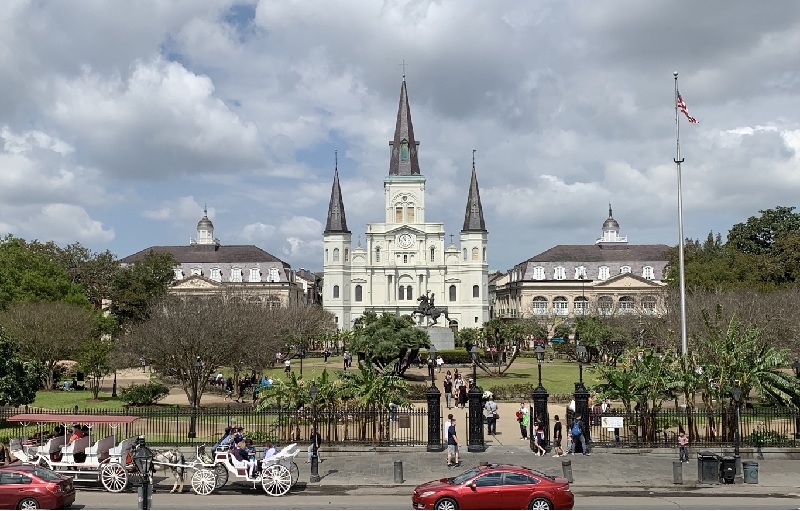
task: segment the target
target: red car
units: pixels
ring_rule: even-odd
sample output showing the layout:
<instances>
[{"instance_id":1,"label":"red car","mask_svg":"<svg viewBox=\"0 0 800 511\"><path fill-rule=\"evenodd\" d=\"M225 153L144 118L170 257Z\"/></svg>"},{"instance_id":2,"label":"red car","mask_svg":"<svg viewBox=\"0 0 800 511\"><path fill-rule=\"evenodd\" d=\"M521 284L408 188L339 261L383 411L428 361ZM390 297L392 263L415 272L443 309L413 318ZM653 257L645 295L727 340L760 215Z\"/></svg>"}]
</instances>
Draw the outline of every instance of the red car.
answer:
<instances>
[{"instance_id":1,"label":"red car","mask_svg":"<svg viewBox=\"0 0 800 511\"><path fill-rule=\"evenodd\" d=\"M57 509L71 506L75 500L75 491L72 478L61 475L39 466L31 465L13 464L6 466L0 467L0 509Z\"/></svg>"},{"instance_id":2,"label":"red car","mask_svg":"<svg viewBox=\"0 0 800 511\"><path fill-rule=\"evenodd\" d=\"M538 471L515 465L495 464L485 464L469 470L455 477L425 483L416 487L412 499L413 509L420 509L452 510L457 509L531 509L538 510L561 509L572 509L574 504L574 496L570 490L567 479L549 476Z\"/></svg>"}]
</instances>

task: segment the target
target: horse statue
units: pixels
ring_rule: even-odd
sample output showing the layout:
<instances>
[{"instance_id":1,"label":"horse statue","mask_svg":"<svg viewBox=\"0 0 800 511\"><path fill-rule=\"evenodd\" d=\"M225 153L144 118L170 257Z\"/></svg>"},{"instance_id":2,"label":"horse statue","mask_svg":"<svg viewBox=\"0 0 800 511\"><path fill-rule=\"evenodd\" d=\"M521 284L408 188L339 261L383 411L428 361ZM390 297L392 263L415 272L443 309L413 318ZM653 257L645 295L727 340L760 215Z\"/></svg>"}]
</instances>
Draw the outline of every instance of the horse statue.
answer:
<instances>
[{"instance_id":1,"label":"horse statue","mask_svg":"<svg viewBox=\"0 0 800 511\"><path fill-rule=\"evenodd\" d=\"M434 298L435 294L429 292L417 299L418 305L416 309L411 313L411 317L419 316L418 325L422 325L423 320L427 317L430 318L431 322L429 326L436 325L439 317L443 316L449 321L448 311L447 307L437 308L434 303Z\"/></svg>"}]
</instances>

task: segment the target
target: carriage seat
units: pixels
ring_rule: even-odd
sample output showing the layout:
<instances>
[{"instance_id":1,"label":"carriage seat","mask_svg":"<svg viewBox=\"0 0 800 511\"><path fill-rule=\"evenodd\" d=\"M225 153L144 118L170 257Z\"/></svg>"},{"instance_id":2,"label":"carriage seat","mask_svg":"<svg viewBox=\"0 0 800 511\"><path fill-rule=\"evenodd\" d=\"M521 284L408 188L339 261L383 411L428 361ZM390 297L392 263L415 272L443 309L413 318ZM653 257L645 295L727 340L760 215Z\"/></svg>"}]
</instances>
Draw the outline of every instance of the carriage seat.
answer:
<instances>
[{"instance_id":1,"label":"carriage seat","mask_svg":"<svg viewBox=\"0 0 800 511\"><path fill-rule=\"evenodd\" d=\"M108 457L110 449L114 446L114 436L107 436L97 441L90 447L86 451L87 458L91 457L95 457L99 460L104 459Z\"/></svg>"},{"instance_id":2,"label":"carriage seat","mask_svg":"<svg viewBox=\"0 0 800 511\"><path fill-rule=\"evenodd\" d=\"M87 436L77 439L71 444L65 447L62 451L62 455L69 457L73 457L78 454L83 454L85 450L89 447L90 442L90 438Z\"/></svg>"},{"instance_id":3,"label":"carriage seat","mask_svg":"<svg viewBox=\"0 0 800 511\"><path fill-rule=\"evenodd\" d=\"M51 454L60 452L61 447L65 446L68 440L64 435L60 435L51 438L44 444L37 449L37 454L47 456Z\"/></svg>"},{"instance_id":4,"label":"carriage seat","mask_svg":"<svg viewBox=\"0 0 800 511\"><path fill-rule=\"evenodd\" d=\"M247 468L247 464L242 461L237 460L233 454L229 452L228 455L228 459L232 466L237 469L243 469L243 470Z\"/></svg>"},{"instance_id":5,"label":"carriage seat","mask_svg":"<svg viewBox=\"0 0 800 511\"><path fill-rule=\"evenodd\" d=\"M118 458L119 462L123 464L127 464L128 462L127 457L131 450L134 444L139 437L135 436L126 439L121 442L118 446L113 447L109 449L109 456Z\"/></svg>"}]
</instances>

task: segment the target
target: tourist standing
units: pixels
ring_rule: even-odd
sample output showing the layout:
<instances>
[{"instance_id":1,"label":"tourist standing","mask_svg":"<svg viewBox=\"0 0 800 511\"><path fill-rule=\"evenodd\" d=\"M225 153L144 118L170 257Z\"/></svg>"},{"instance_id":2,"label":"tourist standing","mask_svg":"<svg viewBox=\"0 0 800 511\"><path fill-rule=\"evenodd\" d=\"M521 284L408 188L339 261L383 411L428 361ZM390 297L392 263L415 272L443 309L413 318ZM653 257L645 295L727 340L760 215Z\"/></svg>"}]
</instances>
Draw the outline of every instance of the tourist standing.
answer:
<instances>
[{"instance_id":1,"label":"tourist standing","mask_svg":"<svg viewBox=\"0 0 800 511\"><path fill-rule=\"evenodd\" d=\"M497 413L498 409L497 403L493 400L493 396L490 395L488 401L484 404L484 409L486 413L487 423L487 431L488 435L496 436L496 424L498 417Z\"/></svg>"},{"instance_id":2,"label":"tourist standing","mask_svg":"<svg viewBox=\"0 0 800 511\"><path fill-rule=\"evenodd\" d=\"M453 395L453 383L449 370L447 375L446 373L443 385L445 395L446 405L447 409L451 409L451 403Z\"/></svg>"},{"instance_id":3,"label":"tourist standing","mask_svg":"<svg viewBox=\"0 0 800 511\"><path fill-rule=\"evenodd\" d=\"M682 428L679 432L678 440L679 450L679 458L680 462L689 462L688 449L688 438L685 433L685 432Z\"/></svg>"},{"instance_id":4,"label":"tourist standing","mask_svg":"<svg viewBox=\"0 0 800 511\"><path fill-rule=\"evenodd\" d=\"M562 449L562 423L561 423L558 415L554 416L555 421L553 429L553 449L554 453L553 457L559 457L565 453Z\"/></svg>"},{"instance_id":5,"label":"tourist standing","mask_svg":"<svg viewBox=\"0 0 800 511\"><path fill-rule=\"evenodd\" d=\"M450 418L450 424L447 435L447 467L456 467L460 465L459 460L459 444L456 432L456 418Z\"/></svg>"}]
</instances>

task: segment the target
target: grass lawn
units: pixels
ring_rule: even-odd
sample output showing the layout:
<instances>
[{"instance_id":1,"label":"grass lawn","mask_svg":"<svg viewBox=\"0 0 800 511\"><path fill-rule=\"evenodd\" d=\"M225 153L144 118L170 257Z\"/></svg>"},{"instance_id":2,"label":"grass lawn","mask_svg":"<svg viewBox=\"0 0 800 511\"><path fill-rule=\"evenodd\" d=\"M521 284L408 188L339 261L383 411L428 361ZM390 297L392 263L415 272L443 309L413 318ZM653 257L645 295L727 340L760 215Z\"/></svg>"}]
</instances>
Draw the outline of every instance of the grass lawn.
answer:
<instances>
[{"instance_id":1,"label":"grass lawn","mask_svg":"<svg viewBox=\"0 0 800 511\"><path fill-rule=\"evenodd\" d=\"M482 369L478 368L477 375L480 386L484 388L529 383L538 384L538 373L537 364L534 359L518 358L504 376L489 376ZM575 363L562 360L556 360L552 363L544 363L542 367L542 383L550 394L570 394L574 392L574 384L579 378L579 366ZM336 374L342 370L342 356L337 357L330 357L326 365L321 358L307 359L303 360L303 376L305 380L317 378L325 368L331 373ZM405 375L408 380L421 384L427 379L427 368L418 369L413 366L406 371ZM265 370L264 374L275 379L285 379L284 367L277 367ZM585 366L583 376L585 384L588 388L600 382ZM300 372L300 364L298 359L292 359L291 369L299 376ZM472 373L472 367L466 365L457 369L466 376L471 377ZM437 373L437 382L441 382L446 369L454 369L445 365L445 369L441 375ZM229 369L221 371L226 377L233 374Z\"/></svg>"},{"instance_id":2,"label":"grass lawn","mask_svg":"<svg viewBox=\"0 0 800 511\"><path fill-rule=\"evenodd\" d=\"M34 402L31 406L36 408L59 409L65 409L72 410L77 405L80 411L88 408L97 409L97 408L108 409L122 409L124 404L122 400L110 397L110 394L100 392L98 400L93 400L91 391L86 390L84 391L38 391Z\"/></svg>"}]
</instances>

